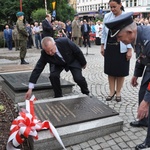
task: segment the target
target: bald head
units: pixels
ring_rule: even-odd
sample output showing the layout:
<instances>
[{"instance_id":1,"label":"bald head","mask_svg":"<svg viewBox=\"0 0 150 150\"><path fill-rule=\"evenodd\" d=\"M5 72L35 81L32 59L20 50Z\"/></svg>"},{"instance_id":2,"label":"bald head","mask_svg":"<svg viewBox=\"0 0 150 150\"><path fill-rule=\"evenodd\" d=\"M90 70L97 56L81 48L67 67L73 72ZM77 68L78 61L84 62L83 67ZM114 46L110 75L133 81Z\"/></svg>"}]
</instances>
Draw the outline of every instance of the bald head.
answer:
<instances>
[{"instance_id":1,"label":"bald head","mask_svg":"<svg viewBox=\"0 0 150 150\"><path fill-rule=\"evenodd\" d=\"M46 47L48 44L46 43L50 42L55 43L54 39L51 37L44 37L41 42L42 46L42 47Z\"/></svg>"},{"instance_id":2,"label":"bald head","mask_svg":"<svg viewBox=\"0 0 150 150\"><path fill-rule=\"evenodd\" d=\"M41 42L42 47L43 49L48 55L53 56L56 52L56 47L54 39L51 37L44 37Z\"/></svg>"}]
</instances>

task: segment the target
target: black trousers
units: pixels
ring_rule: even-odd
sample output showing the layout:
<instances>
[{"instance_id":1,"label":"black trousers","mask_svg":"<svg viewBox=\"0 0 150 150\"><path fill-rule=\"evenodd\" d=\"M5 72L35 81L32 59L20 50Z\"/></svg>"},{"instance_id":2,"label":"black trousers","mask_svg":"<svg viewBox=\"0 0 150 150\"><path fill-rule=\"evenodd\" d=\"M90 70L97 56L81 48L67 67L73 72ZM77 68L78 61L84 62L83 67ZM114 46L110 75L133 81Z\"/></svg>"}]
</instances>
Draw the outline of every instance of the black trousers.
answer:
<instances>
[{"instance_id":1,"label":"black trousers","mask_svg":"<svg viewBox=\"0 0 150 150\"><path fill-rule=\"evenodd\" d=\"M49 77L54 91L54 95L55 93L54 97L62 97L62 92L60 80L60 74L64 68L65 67L53 65L50 68L51 72L50 70L50 77ZM69 69L71 72L74 80L81 89L81 92L84 94L88 94L89 92L86 80L85 79L82 74L82 69L73 67L69 67Z\"/></svg>"},{"instance_id":2,"label":"black trousers","mask_svg":"<svg viewBox=\"0 0 150 150\"><path fill-rule=\"evenodd\" d=\"M88 32L84 32L83 37L83 43L86 48L87 43L90 48L90 37Z\"/></svg>"}]
</instances>

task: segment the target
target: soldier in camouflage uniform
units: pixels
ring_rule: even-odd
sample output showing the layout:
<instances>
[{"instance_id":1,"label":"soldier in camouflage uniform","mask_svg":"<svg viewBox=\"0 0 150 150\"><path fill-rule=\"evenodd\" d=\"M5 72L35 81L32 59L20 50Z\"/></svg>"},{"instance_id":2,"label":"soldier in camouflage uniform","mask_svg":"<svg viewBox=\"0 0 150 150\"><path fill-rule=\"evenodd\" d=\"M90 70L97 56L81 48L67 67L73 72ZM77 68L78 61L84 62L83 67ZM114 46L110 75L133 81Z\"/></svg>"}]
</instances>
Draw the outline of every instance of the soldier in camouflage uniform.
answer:
<instances>
[{"instance_id":1,"label":"soldier in camouflage uniform","mask_svg":"<svg viewBox=\"0 0 150 150\"><path fill-rule=\"evenodd\" d=\"M20 54L21 64L30 64L24 60L25 56L26 56L27 48L27 44L28 34L26 30L25 26L23 22L24 17L24 13L22 12L18 12L16 15L18 19L16 24L19 35L19 39L20 49Z\"/></svg>"}]
</instances>

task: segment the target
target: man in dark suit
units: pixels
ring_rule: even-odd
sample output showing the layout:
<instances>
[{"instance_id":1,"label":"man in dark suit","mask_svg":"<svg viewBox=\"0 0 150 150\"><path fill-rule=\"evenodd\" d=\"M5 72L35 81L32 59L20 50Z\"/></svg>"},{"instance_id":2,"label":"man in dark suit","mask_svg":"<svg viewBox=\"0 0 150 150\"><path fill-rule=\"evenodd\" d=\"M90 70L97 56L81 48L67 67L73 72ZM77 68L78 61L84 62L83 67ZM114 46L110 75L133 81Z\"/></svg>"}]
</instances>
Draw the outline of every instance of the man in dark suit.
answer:
<instances>
[{"instance_id":1,"label":"man in dark suit","mask_svg":"<svg viewBox=\"0 0 150 150\"><path fill-rule=\"evenodd\" d=\"M83 38L83 43L86 48L87 43L89 47L91 47L90 42L90 38L89 34L91 30L90 25L89 27L89 23L88 25L86 20L84 20L83 23L82 27L81 25L81 30Z\"/></svg>"},{"instance_id":2,"label":"man in dark suit","mask_svg":"<svg viewBox=\"0 0 150 150\"><path fill-rule=\"evenodd\" d=\"M54 32L55 28L53 28L51 21L51 15L50 14L46 14L46 18L42 21L43 35L43 38L47 36L53 37L54 36Z\"/></svg>"},{"instance_id":3,"label":"man in dark suit","mask_svg":"<svg viewBox=\"0 0 150 150\"><path fill-rule=\"evenodd\" d=\"M67 72L68 71L70 70L73 76L74 81L79 85L83 94L89 95L89 91L87 85L87 83L85 79L82 75L82 67L83 69L86 67L86 63L87 63L84 56L82 52L77 45L73 43L70 39L64 37L56 39L56 41L51 37L46 37L42 39L42 46L43 50L41 51L41 55L30 77L29 82L29 88L26 94L26 99L28 99L30 98L32 93L32 89L34 88L34 84L35 84L38 78L42 72L46 64L49 63L50 65L50 80L53 87L54 93L55 94L54 97L62 97L62 92L60 84L60 74L64 68Z\"/></svg>"},{"instance_id":4,"label":"man in dark suit","mask_svg":"<svg viewBox=\"0 0 150 150\"><path fill-rule=\"evenodd\" d=\"M144 149L150 147L150 73L147 72L150 72L149 68L150 64L150 27L148 26L137 26L135 22L133 22L133 18L132 17L133 13L128 13L119 16L114 19L110 21L112 22L106 22L105 25L110 29L111 33L111 37L112 37L116 36L118 41L122 41L123 43L128 44L132 43L135 47L135 51L138 57L137 59L135 71L137 76L142 76L143 71L146 65L147 67L143 76L142 84L140 90L141 93L139 99L142 99L139 105L138 110L137 118L139 119L139 122L136 122L139 124L141 120L148 117L148 127L147 134L146 138L144 142L136 146L135 149L138 150ZM132 84L136 86L137 83L135 78ZM133 122L132 125L133 127ZM135 122L134 125L135 127ZM137 69L138 67L138 71Z\"/></svg>"},{"instance_id":5,"label":"man in dark suit","mask_svg":"<svg viewBox=\"0 0 150 150\"><path fill-rule=\"evenodd\" d=\"M6 25L4 31L4 38L6 42L7 46L9 50L12 50L12 29L9 28L9 25Z\"/></svg>"}]
</instances>

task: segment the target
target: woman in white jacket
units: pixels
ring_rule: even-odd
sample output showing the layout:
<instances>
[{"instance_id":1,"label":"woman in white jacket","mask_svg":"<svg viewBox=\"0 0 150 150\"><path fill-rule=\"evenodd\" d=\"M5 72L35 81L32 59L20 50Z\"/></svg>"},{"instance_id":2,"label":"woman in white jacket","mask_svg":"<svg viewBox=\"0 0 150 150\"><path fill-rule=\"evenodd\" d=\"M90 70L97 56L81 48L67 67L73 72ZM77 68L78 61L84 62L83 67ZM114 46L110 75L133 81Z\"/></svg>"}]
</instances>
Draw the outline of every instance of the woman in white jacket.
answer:
<instances>
[{"instance_id":1,"label":"woman in white jacket","mask_svg":"<svg viewBox=\"0 0 150 150\"><path fill-rule=\"evenodd\" d=\"M111 12L105 14L103 22L102 34L101 41L101 53L104 57L104 73L108 75L109 88L110 90L108 97L107 96L106 101L111 101L116 94L116 98L115 98L117 102L121 101L121 89L123 85L124 81L124 77L129 75L129 61L132 55L132 47L129 43L129 45L126 45L121 42L117 42L115 35L113 36L114 37L110 36L110 32L108 28L105 26L105 22L113 19L118 16L123 14L124 12L125 14L124 9L122 5L121 0L110 0L109 3L109 7L110 5Z\"/></svg>"}]
</instances>

